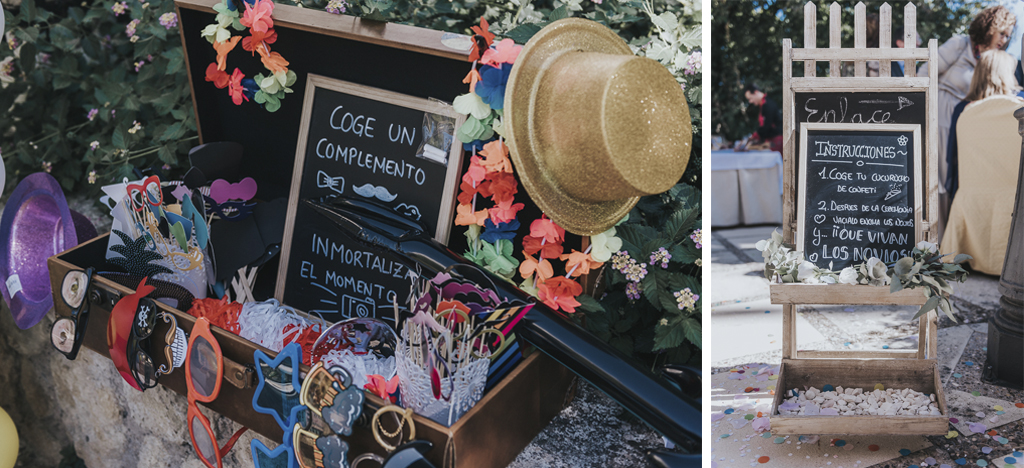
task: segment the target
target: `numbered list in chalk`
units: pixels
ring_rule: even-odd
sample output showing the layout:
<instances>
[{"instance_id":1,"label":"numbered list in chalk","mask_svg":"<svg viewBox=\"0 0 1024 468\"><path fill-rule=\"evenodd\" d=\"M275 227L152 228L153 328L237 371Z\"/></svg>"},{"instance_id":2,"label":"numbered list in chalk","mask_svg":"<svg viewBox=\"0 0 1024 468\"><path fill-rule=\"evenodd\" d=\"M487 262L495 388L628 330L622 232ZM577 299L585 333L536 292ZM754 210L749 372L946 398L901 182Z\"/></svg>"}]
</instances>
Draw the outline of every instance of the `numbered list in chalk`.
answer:
<instances>
[{"instance_id":1,"label":"numbered list in chalk","mask_svg":"<svg viewBox=\"0 0 1024 468\"><path fill-rule=\"evenodd\" d=\"M852 131L808 131L805 156L806 185L804 189L803 249L806 259L820 267L836 270L877 257L888 264L910 254L915 242L915 220L914 135L912 131L880 131L876 132Z\"/></svg>"}]
</instances>

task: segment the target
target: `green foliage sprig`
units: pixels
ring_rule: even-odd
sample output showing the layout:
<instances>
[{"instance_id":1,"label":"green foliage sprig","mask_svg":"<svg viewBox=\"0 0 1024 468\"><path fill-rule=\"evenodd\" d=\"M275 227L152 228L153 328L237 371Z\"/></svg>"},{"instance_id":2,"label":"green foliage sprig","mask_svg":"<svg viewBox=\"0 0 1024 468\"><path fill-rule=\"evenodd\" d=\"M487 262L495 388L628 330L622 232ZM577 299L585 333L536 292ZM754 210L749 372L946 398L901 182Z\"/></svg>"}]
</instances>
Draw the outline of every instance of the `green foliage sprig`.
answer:
<instances>
[{"instance_id":1,"label":"green foliage sprig","mask_svg":"<svg viewBox=\"0 0 1024 468\"><path fill-rule=\"evenodd\" d=\"M769 280L783 283L834 284L856 284L876 286L890 285L890 294L905 289L921 288L927 300L915 315L914 319L938 307L952 320L956 322L948 296L953 293L951 282L965 282L968 273L960 264L973 258L966 254L957 254L950 263L942 260L950 254L940 255L935 244L922 240L912 250L910 256L903 257L888 268L880 259L873 257L862 263L847 267L838 272L821 268L804 259L803 252L796 250L793 244L784 243L781 235L775 230L771 238L757 242L756 248L761 251L765 262L764 276Z\"/></svg>"},{"instance_id":2,"label":"green foliage sprig","mask_svg":"<svg viewBox=\"0 0 1024 468\"><path fill-rule=\"evenodd\" d=\"M685 363L700 362L702 344L701 335L701 250L700 240L701 212L700 191L686 184L679 184L662 194L642 198L625 222L616 227L616 233L622 240L622 251L614 255L604 268L601 279L604 292L599 298L583 295L577 298L584 312L586 328L628 355L640 358L653 366L669 363Z\"/></svg>"}]
</instances>

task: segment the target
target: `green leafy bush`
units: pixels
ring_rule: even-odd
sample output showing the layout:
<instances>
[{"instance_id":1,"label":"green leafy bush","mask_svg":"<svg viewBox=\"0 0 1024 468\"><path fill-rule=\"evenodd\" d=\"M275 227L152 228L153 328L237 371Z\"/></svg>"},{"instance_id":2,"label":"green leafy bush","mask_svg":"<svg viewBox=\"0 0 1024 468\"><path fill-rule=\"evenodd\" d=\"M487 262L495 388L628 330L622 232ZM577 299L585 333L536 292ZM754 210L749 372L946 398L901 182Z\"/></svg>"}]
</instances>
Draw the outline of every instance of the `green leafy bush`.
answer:
<instances>
[{"instance_id":1,"label":"green leafy bush","mask_svg":"<svg viewBox=\"0 0 1024 468\"><path fill-rule=\"evenodd\" d=\"M0 147L11 183L30 173L46 170L56 177L66 191L82 191L130 175L134 167L164 166L179 169L189 148L198 140L173 0L87 1L83 2L22 0L17 6L5 6L7 46L0 45L0 127ZM664 63L687 89L696 132L700 127L700 72L690 62L691 50L700 45L700 2L665 0L651 2L607 0L599 3L585 0L527 2L522 0L498 1L323 0L281 1L286 4L323 9L371 18L467 34L482 16L492 23L492 31L523 43L549 21L568 16L586 17L606 24L631 43L636 51ZM699 156L697 152L685 179L698 184Z\"/></svg>"},{"instance_id":2,"label":"green leafy bush","mask_svg":"<svg viewBox=\"0 0 1024 468\"><path fill-rule=\"evenodd\" d=\"M686 184L680 184L662 194L642 198L626 221L616 227L616 233L623 241L621 252L613 256L603 269L599 297L580 296L587 328L628 355L634 356L655 367L669 363L701 363L701 216L700 191Z\"/></svg>"},{"instance_id":3,"label":"green leafy bush","mask_svg":"<svg viewBox=\"0 0 1024 468\"><path fill-rule=\"evenodd\" d=\"M172 0L152 0L147 3L102 1L75 3L60 1L39 3L35 0L23 0L18 7L6 11L6 46L0 46L0 85L0 107L6 111L0 115L0 146L10 179L17 180L30 173L47 170L69 191L80 190L91 180L103 182L131 174L132 167L175 166L197 139L189 89Z\"/></svg>"}]
</instances>

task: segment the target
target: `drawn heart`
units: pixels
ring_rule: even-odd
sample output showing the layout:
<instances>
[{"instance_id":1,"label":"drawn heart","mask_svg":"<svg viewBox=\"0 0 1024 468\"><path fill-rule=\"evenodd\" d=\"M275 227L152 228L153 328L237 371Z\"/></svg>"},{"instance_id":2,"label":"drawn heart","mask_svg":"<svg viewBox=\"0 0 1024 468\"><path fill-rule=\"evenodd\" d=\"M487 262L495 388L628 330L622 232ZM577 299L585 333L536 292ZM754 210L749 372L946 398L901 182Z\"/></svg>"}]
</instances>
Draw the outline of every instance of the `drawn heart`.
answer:
<instances>
[{"instance_id":1,"label":"drawn heart","mask_svg":"<svg viewBox=\"0 0 1024 468\"><path fill-rule=\"evenodd\" d=\"M219 204L229 200L250 200L256 195L257 189L257 184L255 180L250 177L249 176L237 183L232 184L223 179L219 179L213 182L210 187L210 197Z\"/></svg>"},{"instance_id":2,"label":"drawn heart","mask_svg":"<svg viewBox=\"0 0 1024 468\"><path fill-rule=\"evenodd\" d=\"M825 221L826 217L826 216L822 214L819 214L814 216L814 221L819 224Z\"/></svg>"}]
</instances>

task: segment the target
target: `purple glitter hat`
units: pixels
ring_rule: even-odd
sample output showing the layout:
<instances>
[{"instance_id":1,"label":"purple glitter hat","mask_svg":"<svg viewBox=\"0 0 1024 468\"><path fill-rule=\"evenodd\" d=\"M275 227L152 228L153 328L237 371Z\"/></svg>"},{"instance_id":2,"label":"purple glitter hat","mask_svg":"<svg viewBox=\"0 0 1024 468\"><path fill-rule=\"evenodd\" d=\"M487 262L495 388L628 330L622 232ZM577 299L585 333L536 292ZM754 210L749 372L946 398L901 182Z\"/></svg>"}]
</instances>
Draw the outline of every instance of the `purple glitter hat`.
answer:
<instances>
[{"instance_id":1,"label":"purple glitter hat","mask_svg":"<svg viewBox=\"0 0 1024 468\"><path fill-rule=\"evenodd\" d=\"M14 190L3 211L0 221L0 290L19 328L26 329L36 325L53 305L47 259L77 245L79 240L76 234L75 221L84 221L87 225L82 227L83 234L90 230L95 234L95 229L88 220L80 215L75 219L69 209L61 188L57 181L48 174L41 172L26 176Z\"/></svg>"}]
</instances>

